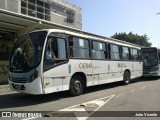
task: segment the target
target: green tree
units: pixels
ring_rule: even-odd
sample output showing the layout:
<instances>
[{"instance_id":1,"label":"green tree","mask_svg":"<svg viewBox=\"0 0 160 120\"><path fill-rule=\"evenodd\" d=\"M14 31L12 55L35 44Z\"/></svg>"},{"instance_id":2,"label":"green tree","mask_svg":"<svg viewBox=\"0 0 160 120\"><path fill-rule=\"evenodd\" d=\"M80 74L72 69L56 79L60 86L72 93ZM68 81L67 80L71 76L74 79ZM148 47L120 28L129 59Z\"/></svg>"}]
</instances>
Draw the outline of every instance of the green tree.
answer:
<instances>
[{"instance_id":1,"label":"green tree","mask_svg":"<svg viewBox=\"0 0 160 120\"><path fill-rule=\"evenodd\" d=\"M149 42L149 39L147 35L146 34L142 35L134 34L131 32L127 34L128 33L122 32L120 33L116 33L112 36L110 37L113 38L121 40L135 44L147 47L151 47L152 44Z\"/></svg>"}]
</instances>

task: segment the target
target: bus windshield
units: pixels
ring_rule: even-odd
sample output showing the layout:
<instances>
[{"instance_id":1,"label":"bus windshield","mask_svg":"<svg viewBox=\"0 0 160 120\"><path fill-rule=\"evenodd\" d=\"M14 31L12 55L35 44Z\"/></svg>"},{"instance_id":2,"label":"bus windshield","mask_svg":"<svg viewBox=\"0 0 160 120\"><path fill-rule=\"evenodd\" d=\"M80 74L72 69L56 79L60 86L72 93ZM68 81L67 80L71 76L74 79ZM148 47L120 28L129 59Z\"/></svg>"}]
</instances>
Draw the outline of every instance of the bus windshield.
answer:
<instances>
[{"instance_id":1,"label":"bus windshield","mask_svg":"<svg viewBox=\"0 0 160 120\"><path fill-rule=\"evenodd\" d=\"M41 59L43 46L47 33L46 31L41 31L37 32L29 33L19 38L18 39L15 44L13 48L12 57L11 55L10 64L10 70L13 71L27 71L39 65Z\"/></svg>"},{"instance_id":2,"label":"bus windshield","mask_svg":"<svg viewBox=\"0 0 160 120\"><path fill-rule=\"evenodd\" d=\"M143 61L143 66L145 67L154 66L158 65L158 58L157 49L151 48L144 48L142 49Z\"/></svg>"}]
</instances>

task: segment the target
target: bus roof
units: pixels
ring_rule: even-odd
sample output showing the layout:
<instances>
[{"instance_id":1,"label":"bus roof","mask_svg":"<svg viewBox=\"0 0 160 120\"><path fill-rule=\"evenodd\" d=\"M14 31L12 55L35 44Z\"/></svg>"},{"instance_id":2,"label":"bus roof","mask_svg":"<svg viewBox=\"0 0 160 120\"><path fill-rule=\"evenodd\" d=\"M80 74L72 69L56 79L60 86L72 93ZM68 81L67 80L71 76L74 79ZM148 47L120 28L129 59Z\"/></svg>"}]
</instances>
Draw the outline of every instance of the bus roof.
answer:
<instances>
[{"instance_id":1,"label":"bus roof","mask_svg":"<svg viewBox=\"0 0 160 120\"><path fill-rule=\"evenodd\" d=\"M69 30L52 29L42 29L40 30L35 30L38 31L44 31L53 32L57 32L69 34L76 36L82 37L90 39L99 40L97 41L102 41L106 42L120 45L125 46L138 48L142 48L143 46L138 45L131 43L125 41L112 38L106 37L99 35L83 31L77 30L72 31L74 30L71 31ZM33 32L35 32L34 30Z\"/></svg>"}]
</instances>

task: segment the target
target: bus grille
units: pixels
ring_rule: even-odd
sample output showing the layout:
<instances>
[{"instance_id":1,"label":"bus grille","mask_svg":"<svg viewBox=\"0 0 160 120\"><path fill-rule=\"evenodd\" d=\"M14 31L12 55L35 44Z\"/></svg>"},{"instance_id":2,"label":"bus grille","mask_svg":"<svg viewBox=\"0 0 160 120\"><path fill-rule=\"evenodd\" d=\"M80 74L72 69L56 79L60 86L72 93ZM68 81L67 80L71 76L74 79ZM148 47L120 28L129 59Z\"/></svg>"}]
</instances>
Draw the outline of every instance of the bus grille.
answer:
<instances>
[{"instance_id":1,"label":"bus grille","mask_svg":"<svg viewBox=\"0 0 160 120\"><path fill-rule=\"evenodd\" d=\"M27 78L15 78L11 77L10 81L18 83L26 83L27 82Z\"/></svg>"}]
</instances>

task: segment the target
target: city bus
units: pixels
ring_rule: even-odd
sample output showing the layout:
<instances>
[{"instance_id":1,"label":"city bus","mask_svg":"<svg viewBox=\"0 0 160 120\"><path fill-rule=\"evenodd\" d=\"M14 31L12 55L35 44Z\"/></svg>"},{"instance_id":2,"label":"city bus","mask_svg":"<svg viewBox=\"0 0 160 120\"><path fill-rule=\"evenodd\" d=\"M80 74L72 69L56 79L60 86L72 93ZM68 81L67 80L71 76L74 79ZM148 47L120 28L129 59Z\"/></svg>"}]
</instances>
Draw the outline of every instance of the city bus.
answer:
<instances>
[{"instance_id":1,"label":"city bus","mask_svg":"<svg viewBox=\"0 0 160 120\"><path fill-rule=\"evenodd\" d=\"M81 95L87 87L92 86L104 84L119 81L121 81L125 84L129 84L131 79L142 76L143 64L141 57L141 47L130 43L115 39L108 38L90 33L78 31L74 32L72 31L53 29L46 29L44 30L40 30L28 33L17 39L14 46L10 61L9 76L9 84L11 89L20 92L31 94L45 94L68 90L73 96Z\"/></svg>"},{"instance_id":2,"label":"city bus","mask_svg":"<svg viewBox=\"0 0 160 120\"><path fill-rule=\"evenodd\" d=\"M157 51L159 50L155 47L149 47L147 48L143 48L141 49L143 58L143 76L160 76L160 57L159 59L160 55L160 51Z\"/></svg>"}]
</instances>

